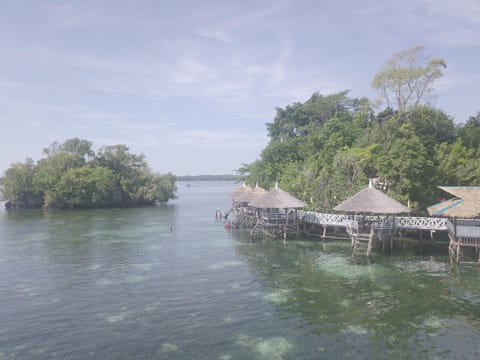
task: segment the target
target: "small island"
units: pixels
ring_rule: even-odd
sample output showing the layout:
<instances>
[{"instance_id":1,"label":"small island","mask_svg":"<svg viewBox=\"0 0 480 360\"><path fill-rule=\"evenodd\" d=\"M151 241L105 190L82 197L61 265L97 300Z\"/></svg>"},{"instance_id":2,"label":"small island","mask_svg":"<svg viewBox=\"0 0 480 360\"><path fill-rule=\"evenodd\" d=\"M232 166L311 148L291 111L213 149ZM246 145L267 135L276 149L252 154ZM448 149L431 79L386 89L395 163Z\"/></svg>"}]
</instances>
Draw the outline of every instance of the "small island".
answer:
<instances>
[{"instance_id":1,"label":"small island","mask_svg":"<svg viewBox=\"0 0 480 360\"><path fill-rule=\"evenodd\" d=\"M56 209L89 208L107 208L146 205L152 205L158 202L165 202L176 197L175 175L169 173L161 175L153 173L149 167L143 154L137 155L131 153L126 145L103 146L95 153L92 149L92 141L72 137L61 144L56 142L43 150L45 157L35 163L32 159L28 159L23 163L14 163L6 170L1 191L1 197L6 201L5 208L37 208L41 207Z\"/></svg>"}]
</instances>

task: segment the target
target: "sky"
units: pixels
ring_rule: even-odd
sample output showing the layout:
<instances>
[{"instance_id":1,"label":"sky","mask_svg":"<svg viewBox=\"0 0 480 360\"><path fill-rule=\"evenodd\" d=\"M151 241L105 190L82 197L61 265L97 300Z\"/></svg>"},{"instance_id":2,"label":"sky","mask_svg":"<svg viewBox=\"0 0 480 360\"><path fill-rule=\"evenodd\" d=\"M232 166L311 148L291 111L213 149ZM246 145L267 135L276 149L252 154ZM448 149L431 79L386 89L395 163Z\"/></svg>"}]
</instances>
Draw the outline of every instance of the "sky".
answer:
<instances>
[{"instance_id":1,"label":"sky","mask_svg":"<svg viewBox=\"0 0 480 360\"><path fill-rule=\"evenodd\" d=\"M442 78L435 83L436 97L434 105L444 111L459 124L480 112L480 0L222 0L95 0L59 1L49 0L0 0L0 176L13 162L24 162L27 156L37 161L43 157L42 149L54 142L76 137L92 141L94 150L107 145L126 144L134 154L143 153L153 172L171 172L177 175L231 174L243 164L256 160L269 140L265 124L273 121L276 108L307 100L315 92L326 95L349 89L352 97L377 97L370 85L374 76L393 53L423 44L431 56L445 59L447 67Z\"/></svg>"}]
</instances>

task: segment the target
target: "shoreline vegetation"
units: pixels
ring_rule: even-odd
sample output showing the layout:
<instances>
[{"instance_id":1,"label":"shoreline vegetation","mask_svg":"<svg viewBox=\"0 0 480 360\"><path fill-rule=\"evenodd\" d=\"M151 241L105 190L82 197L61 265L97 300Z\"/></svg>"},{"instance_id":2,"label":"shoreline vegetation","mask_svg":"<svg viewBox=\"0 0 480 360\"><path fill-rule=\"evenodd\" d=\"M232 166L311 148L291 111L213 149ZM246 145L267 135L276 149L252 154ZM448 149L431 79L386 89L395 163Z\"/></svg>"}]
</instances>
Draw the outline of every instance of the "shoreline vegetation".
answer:
<instances>
[{"instance_id":1,"label":"shoreline vegetation","mask_svg":"<svg viewBox=\"0 0 480 360\"><path fill-rule=\"evenodd\" d=\"M111 208L150 205L167 202L171 199L176 198L175 176L171 173L163 174L156 174L151 171L143 154L136 155L129 152L129 148L125 145L106 146L99 149L95 154L92 149L92 141L76 138L71 138L60 144L56 142L43 150L45 157L35 163L32 159L28 159L23 163L14 163L5 172L0 189L1 198L5 200L5 208L45 208L49 209L98 208Z\"/></svg>"}]
</instances>

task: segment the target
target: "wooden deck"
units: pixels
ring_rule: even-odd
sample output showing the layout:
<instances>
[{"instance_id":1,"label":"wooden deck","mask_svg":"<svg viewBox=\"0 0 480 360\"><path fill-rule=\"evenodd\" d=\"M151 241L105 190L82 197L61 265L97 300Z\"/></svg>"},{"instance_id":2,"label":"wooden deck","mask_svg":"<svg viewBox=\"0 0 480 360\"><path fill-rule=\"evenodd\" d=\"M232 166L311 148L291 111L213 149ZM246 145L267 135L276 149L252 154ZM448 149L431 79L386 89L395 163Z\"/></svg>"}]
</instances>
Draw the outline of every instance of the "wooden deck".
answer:
<instances>
[{"instance_id":1,"label":"wooden deck","mask_svg":"<svg viewBox=\"0 0 480 360\"><path fill-rule=\"evenodd\" d=\"M323 230L322 237L326 237L326 228L343 228L352 240L353 256L370 257L373 244L373 238L376 237L385 246L385 239L390 239L390 249L393 243L391 237L394 231L403 229L410 230L424 230L432 232L448 232L450 240L449 255L453 261L460 262L463 258L464 248L474 248L476 261L480 261L480 220L454 220L453 222L446 218L430 217L386 216L352 215L312 212L307 211L260 213L253 211L239 211L234 222L238 226L243 225L251 229L251 238L256 239L262 236L281 237L286 238L288 233L296 231L305 230L306 225L319 225Z\"/></svg>"},{"instance_id":2,"label":"wooden deck","mask_svg":"<svg viewBox=\"0 0 480 360\"><path fill-rule=\"evenodd\" d=\"M317 224L325 226L349 227L352 221L356 221L360 225L372 225L377 227L381 227L384 224L393 222L392 226L396 229L428 230L433 231L444 231L448 230L447 219L443 218L422 217L372 216L336 214L299 211L298 216L303 218L306 223Z\"/></svg>"}]
</instances>

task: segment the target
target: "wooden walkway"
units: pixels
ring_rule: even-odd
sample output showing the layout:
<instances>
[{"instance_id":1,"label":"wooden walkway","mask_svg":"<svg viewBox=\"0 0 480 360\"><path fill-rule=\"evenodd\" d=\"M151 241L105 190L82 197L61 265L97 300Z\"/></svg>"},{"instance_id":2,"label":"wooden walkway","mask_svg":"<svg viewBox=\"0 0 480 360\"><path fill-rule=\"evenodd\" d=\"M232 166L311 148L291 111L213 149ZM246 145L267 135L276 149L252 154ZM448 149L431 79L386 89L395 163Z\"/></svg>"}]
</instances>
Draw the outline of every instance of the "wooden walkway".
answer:
<instances>
[{"instance_id":1,"label":"wooden walkway","mask_svg":"<svg viewBox=\"0 0 480 360\"><path fill-rule=\"evenodd\" d=\"M480 262L480 220L457 220L453 222L446 218L430 217L387 216L350 215L313 212L305 211L298 211L293 217L283 214L270 214L257 218L254 213L239 213L233 223L237 227L243 225L251 229L251 238L256 239L263 235L275 237L282 236L286 239L288 232L299 231L301 224L322 226L323 232L322 237L326 237L326 231L327 227L336 228L344 228L352 242L353 256L361 258L369 258L372 250L374 237L379 239L383 247L387 246L390 239L390 250L393 246L392 235L396 230L415 230L435 232L448 232L450 240L449 253L451 260L458 262L462 261L464 248L474 248L476 261ZM475 222L472 227L471 221Z\"/></svg>"},{"instance_id":2,"label":"wooden walkway","mask_svg":"<svg viewBox=\"0 0 480 360\"><path fill-rule=\"evenodd\" d=\"M299 211L298 216L302 218L306 223L313 224L318 224L324 226L330 226L343 227L347 228L352 226L352 221L360 225L363 221L367 225L371 225L375 227L381 227L383 223L396 229L429 230L432 231L448 231L447 219L443 218L421 217L403 217L369 216L357 215L353 216L349 215L339 214L319 213L315 212Z\"/></svg>"},{"instance_id":3,"label":"wooden walkway","mask_svg":"<svg viewBox=\"0 0 480 360\"><path fill-rule=\"evenodd\" d=\"M449 255L451 260L458 263L468 261L464 255L467 249L472 249L473 253L470 257L476 262L480 263L480 219L457 219L450 220L446 218L428 217L374 216L358 215L360 216L299 211L298 216L307 224L321 225L324 231L323 236L325 237L326 227L337 227L344 228L352 240L353 256L358 257L370 257L373 243L373 237L377 236L384 246L386 245L385 238L390 238L390 247L392 247L391 236L395 230L405 229L410 230L424 230L432 232L447 232L450 241L449 248ZM370 233L362 233L360 229L370 230Z\"/></svg>"}]
</instances>

